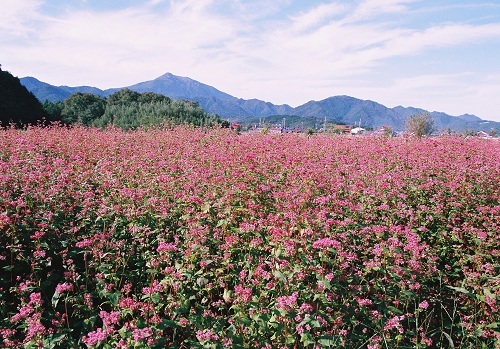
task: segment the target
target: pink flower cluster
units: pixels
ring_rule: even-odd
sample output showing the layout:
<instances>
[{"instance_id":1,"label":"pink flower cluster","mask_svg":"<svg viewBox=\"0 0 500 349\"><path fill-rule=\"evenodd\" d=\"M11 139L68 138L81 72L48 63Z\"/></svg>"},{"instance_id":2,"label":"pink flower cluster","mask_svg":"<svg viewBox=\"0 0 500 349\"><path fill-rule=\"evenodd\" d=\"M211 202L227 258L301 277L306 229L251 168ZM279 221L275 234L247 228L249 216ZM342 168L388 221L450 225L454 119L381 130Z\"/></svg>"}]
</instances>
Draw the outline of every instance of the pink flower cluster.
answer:
<instances>
[{"instance_id":1,"label":"pink flower cluster","mask_svg":"<svg viewBox=\"0 0 500 349\"><path fill-rule=\"evenodd\" d=\"M157 252L163 252L176 251L178 250L177 246L173 243L168 243L161 241L163 242L160 242L157 248Z\"/></svg>"},{"instance_id":2,"label":"pink flower cluster","mask_svg":"<svg viewBox=\"0 0 500 349\"><path fill-rule=\"evenodd\" d=\"M334 239L328 238L323 238L318 240L313 243L313 247L317 249L322 249L333 248L337 249L341 248L341 243L338 241Z\"/></svg>"},{"instance_id":3,"label":"pink flower cluster","mask_svg":"<svg viewBox=\"0 0 500 349\"><path fill-rule=\"evenodd\" d=\"M198 330L196 333L196 337L201 341L211 341L211 340L215 341L219 339L219 336L209 329L205 330Z\"/></svg>"},{"instance_id":4,"label":"pink flower cluster","mask_svg":"<svg viewBox=\"0 0 500 349\"><path fill-rule=\"evenodd\" d=\"M3 316L0 320L1 347L34 347L58 337L60 347L102 346L119 347L197 347L252 346L257 348L311 347L380 348L449 346L448 338L436 334L449 333L453 342L468 347L496 347L500 341L495 325L500 312L500 295L497 287L500 229L500 141L473 138L445 137L419 139L250 134L237 135L228 130L200 130L189 128L139 130L126 132L111 128L103 130L74 127L33 128L0 130L0 300Z\"/></svg>"},{"instance_id":5,"label":"pink flower cluster","mask_svg":"<svg viewBox=\"0 0 500 349\"><path fill-rule=\"evenodd\" d=\"M61 293L73 291L73 285L69 283L65 282L66 283L58 284L56 287L56 292Z\"/></svg>"},{"instance_id":6,"label":"pink flower cluster","mask_svg":"<svg viewBox=\"0 0 500 349\"><path fill-rule=\"evenodd\" d=\"M236 299L234 299L238 302L246 303L251 301L252 297L252 289L248 287L245 287L240 284L234 286L234 295Z\"/></svg>"},{"instance_id":7,"label":"pink flower cluster","mask_svg":"<svg viewBox=\"0 0 500 349\"><path fill-rule=\"evenodd\" d=\"M297 300L299 295L298 292L293 292L291 295L278 297L276 300L276 308L289 311L293 309L297 306Z\"/></svg>"}]
</instances>

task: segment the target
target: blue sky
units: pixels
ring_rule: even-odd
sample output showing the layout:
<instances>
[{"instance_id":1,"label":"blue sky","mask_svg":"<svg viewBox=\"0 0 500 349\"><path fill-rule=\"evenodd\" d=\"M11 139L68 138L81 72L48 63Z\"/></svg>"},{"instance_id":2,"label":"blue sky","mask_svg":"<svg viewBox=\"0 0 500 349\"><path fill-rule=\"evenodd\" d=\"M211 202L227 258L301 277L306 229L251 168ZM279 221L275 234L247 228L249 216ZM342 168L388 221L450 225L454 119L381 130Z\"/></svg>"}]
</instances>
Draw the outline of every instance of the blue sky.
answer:
<instances>
[{"instance_id":1,"label":"blue sky","mask_svg":"<svg viewBox=\"0 0 500 349\"><path fill-rule=\"evenodd\" d=\"M311 100L319 100L338 94L376 101L390 107L399 105L420 107L430 111L440 111L455 115L470 113L485 119L500 121L500 0L338 0L334 1L298 0L115 0L0 0L0 61L2 68L20 77L31 76L54 85L89 85L101 88L120 87L155 78L167 72L188 77L210 85L239 98L257 98L277 104L299 105Z\"/></svg>"}]
</instances>

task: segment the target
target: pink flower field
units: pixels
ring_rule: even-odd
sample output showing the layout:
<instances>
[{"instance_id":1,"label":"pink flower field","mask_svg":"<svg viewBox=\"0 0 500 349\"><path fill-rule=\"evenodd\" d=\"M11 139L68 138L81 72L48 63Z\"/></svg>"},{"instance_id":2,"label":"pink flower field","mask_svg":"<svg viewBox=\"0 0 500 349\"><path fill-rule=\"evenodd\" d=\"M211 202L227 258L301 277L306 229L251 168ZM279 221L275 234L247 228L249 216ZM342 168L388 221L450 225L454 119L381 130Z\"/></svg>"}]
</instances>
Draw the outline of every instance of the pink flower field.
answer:
<instances>
[{"instance_id":1,"label":"pink flower field","mask_svg":"<svg viewBox=\"0 0 500 349\"><path fill-rule=\"evenodd\" d=\"M169 130L120 131L115 129L67 128L55 127L0 130L0 346L7 348L348 348L500 348L500 142L476 138L442 137L417 139L328 136L236 134L226 130L203 131L182 127Z\"/></svg>"}]
</instances>

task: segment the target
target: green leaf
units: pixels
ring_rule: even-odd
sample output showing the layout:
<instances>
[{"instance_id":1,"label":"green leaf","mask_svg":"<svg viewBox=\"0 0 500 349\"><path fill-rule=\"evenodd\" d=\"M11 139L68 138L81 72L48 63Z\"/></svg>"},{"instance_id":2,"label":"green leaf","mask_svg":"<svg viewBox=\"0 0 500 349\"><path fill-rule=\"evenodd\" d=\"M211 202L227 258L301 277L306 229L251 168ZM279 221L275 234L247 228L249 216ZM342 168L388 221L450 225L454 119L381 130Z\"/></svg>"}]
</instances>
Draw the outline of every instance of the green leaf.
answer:
<instances>
[{"instance_id":1,"label":"green leaf","mask_svg":"<svg viewBox=\"0 0 500 349\"><path fill-rule=\"evenodd\" d=\"M251 319L245 316L246 317L240 317L239 316L238 321L241 323L247 326L250 326L252 323Z\"/></svg>"},{"instance_id":2,"label":"green leaf","mask_svg":"<svg viewBox=\"0 0 500 349\"><path fill-rule=\"evenodd\" d=\"M122 329L121 327L119 331L118 329L118 334L119 334L121 338L127 338L127 333L128 331L126 327L122 327Z\"/></svg>"},{"instance_id":3,"label":"green leaf","mask_svg":"<svg viewBox=\"0 0 500 349\"><path fill-rule=\"evenodd\" d=\"M483 288L483 292L485 296L490 297L488 298L496 299L496 294L492 293L490 289L491 288Z\"/></svg>"},{"instance_id":4,"label":"green leaf","mask_svg":"<svg viewBox=\"0 0 500 349\"><path fill-rule=\"evenodd\" d=\"M473 298L475 298L475 296L474 294L470 292L466 289L462 287L446 286L449 288L457 292L462 293Z\"/></svg>"},{"instance_id":5,"label":"green leaf","mask_svg":"<svg viewBox=\"0 0 500 349\"><path fill-rule=\"evenodd\" d=\"M387 306L387 309L395 314L402 314L402 311L398 309L393 306Z\"/></svg>"},{"instance_id":6,"label":"green leaf","mask_svg":"<svg viewBox=\"0 0 500 349\"><path fill-rule=\"evenodd\" d=\"M156 304L160 303L161 299L161 297L159 293L155 292L150 295L151 301Z\"/></svg>"},{"instance_id":7,"label":"green leaf","mask_svg":"<svg viewBox=\"0 0 500 349\"><path fill-rule=\"evenodd\" d=\"M285 343L287 344L285 345L291 345L295 343L295 337L292 335L287 335Z\"/></svg>"},{"instance_id":8,"label":"green leaf","mask_svg":"<svg viewBox=\"0 0 500 349\"><path fill-rule=\"evenodd\" d=\"M276 328L280 326L281 324L281 322L278 322L277 319L276 315L272 315L268 322L267 321L267 326L272 328Z\"/></svg>"},{"instance_id":9,"label":"green leaf","mask_svg":"<svg viewBox=\"0 0 500 349\"><path fill-rule=\"evenodd\" d=\"M323 285L325 289L330 290L331 288L331 283L327 280L325 279L318 282Z\"/></svg>"},{"instance_id":10,"label":"green leaf","mask_svg":"<svg viewBox=\"0 0 500 349\"><path fill-rule=\"evenodd\" d=\"M318 339L318 342L321 346L326 347L336 347L340 346L341 342L342 342L340 337L336 336L323 336Z\"/></svg>"},{"instance_id":11,"label":"green leaf","mask_svg":"<svg viewBox=\"0 0 500 349\"><path fill-rule=\"evenodd\" d=\"M61 333L57 334L49 334L43 341L43 347L48 349L52 349L61 344L61 341L66 337L66 333Z\"/></svg>"},{"instance_id":12,"label":"green leaf","mask_svg":"<svg viewBox=\"0 0 500 349\"><path fill-rule=\"evenodd\" d=\"M301 335L300 342L304 344L306 346L310 345L315 344L315 342L311 334L309 333L302 333Z\"/></svg>"},{"instance_id":13,"label":"green leaf","mask_svg":"<svg viewBox=\"0 0 500 349\"><path fill-rule=\"evenodd\" d=\"M286 283L287 280L285 276L280 272L276 270L273 270L273 275L280 281L284 283Z\"/></svg>"},{"instance_id":14,"label":"green leaf","mask_svg":"<svg viewBox=\"0 0 500 349\"><path fill-rule=\"evenodd\" d=\"M60 293L56 291L55 292L53 295L51 300L53 308L56 309L60 298Z\"/></svg>"},{"instance_id":15,"label":"green leaf","mask_svg":"<svg viewBox=\"0 0 500 349\"><path fill-rule=\"evenodd\" d=\"M105 293L105 294L108 298L113 306L118 304L118 301L121 295L121 292L117 291L119 292L109 293Z\"/></svg>"},{"instance_id":16,"label":"green leaf","mask_svg":"<svg viewBox=\"0 0 500 349\"><path fill-rule=\"evenodd\" d=\"M163 331L168 328L178 328L180 327L177 322L173 320L163 319L161 323L156 326L157 329L161 331Z\"/></svg>"}]
</instances>

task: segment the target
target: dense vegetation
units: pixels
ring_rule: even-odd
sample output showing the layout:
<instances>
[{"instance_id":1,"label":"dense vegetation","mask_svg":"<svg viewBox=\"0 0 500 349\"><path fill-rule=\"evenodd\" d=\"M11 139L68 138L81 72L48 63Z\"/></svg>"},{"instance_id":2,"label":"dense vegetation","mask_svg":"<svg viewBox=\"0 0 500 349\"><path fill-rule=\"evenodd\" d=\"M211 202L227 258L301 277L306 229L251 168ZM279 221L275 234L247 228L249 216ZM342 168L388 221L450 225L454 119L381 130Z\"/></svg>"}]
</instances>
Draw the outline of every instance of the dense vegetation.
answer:
<instances>
[{"instance_id":1,"label":"dense vegetation","mask_svg":"<svg viewBox=\"0 0 500 349\"><path fill-rule=\"evenodd\" d=\"M20 82L18 78L13 76L9 72L0 70L0 127L5 127L11 125L35 124L41 121L46 117L46 113L40 103L33 94L28 91Z\"/></svg>"},{"instance_id":2,"label":"dense vegetation","mask_svg":"<svg viewBox=\"0 0 500 349\"><path fill-rule=\"evenodd\" d=\"M163 95L149 92L145 93L139 93L128 89L124 89L114 93L105 99L93 94L79 92L70 96L65 100L61 113L62 122L72 124L76 123L87 126L105 127L110 125L127 130L140 127L188 124L199 126L214 126L224 123L217 115L209 114L203 111L196 102L172 99Z\"/></svg>"},{"instance_id":3,"label":"dense vegetation","mask_svg":"<svg viewBox=\"0 0 500 349\"><path fill-rule=\"evenodd\" d=\"M500 299L500 248L500 142L473 138L384 138L246 134L240 135L221 129L205 132L191 128L124 132L115 128L54 128L0 131L0 342L4 347L49 348L300 348L498 348L500 341L499 319Z\"/></svg>"}]
</instances>

